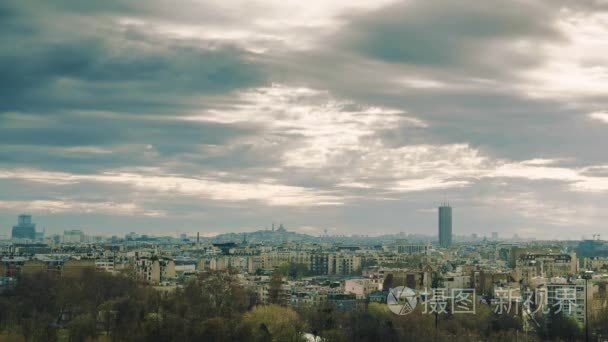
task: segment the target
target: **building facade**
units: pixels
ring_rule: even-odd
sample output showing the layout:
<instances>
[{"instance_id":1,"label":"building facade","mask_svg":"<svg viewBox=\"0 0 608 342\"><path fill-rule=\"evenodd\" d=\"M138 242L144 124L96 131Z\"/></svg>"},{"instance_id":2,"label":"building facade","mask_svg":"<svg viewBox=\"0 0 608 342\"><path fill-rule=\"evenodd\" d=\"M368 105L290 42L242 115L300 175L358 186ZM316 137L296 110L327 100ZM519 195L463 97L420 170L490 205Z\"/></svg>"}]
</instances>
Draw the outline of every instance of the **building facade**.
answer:
<instances>
[{"instance_id":1,"label":"building facade","mask_svg":"<svg viewBox=\"0 0 608 342\"><path fill-rule=\"evenodd\" d=\"M12 239L19 239L36 240L36 227L35 223L32 223L32 219L31 215L23 214L18 216L18 224L12 227L12 232L12 236L11 234Z\"/></svg>"},{"instance_id":2,"label":"building facade","mask_svg":"<svg viewBox=\"0 0 608 342\"><path fill-rule=\"evenodd\" d=\"M169 280L175 278L176 276L175 264L173 260L168 258L159 258L154 256L150 258L146 257L140 258L136 261L136 273L138 278L152 284L158 284L162 281Z\"/></svg>"},{"instance_id":3,"label":"building facade","mask_svg":"<svg viewBox=\"0 0 608 342\"><path fill-rule=\"evenodd\" d=\"M584 326L586 317L585 312L587 303L591 300L593 287L592 286L586 291L584 282L579 283L555 283L547 284L546 288L547 294L547 304L549 309L556 313L562 313L562 314L573 318L582 326Z\"/></svg>"},{"instance_id":4,"label":"building facade","mask_svg":"<svg viewBox=\"0 0 608 342\"><path fill-rule=\"evenodd\" d=\"M438 233L440 246L445 248L449 247L452 243L452 208L447 204L442 204L438 209L438 215L439 229Z\"/></svg>"},{"instance_id":5,"label":"building facade","mask_svg":"<svg viewBox=\"0 0 608 342\"><path fill-rule=\"evenodd\" d=\"M80 230L65 230L62 239L63 243L80 243L85 242L85 237L84 233Z\"/></svg>"}]
</instances>

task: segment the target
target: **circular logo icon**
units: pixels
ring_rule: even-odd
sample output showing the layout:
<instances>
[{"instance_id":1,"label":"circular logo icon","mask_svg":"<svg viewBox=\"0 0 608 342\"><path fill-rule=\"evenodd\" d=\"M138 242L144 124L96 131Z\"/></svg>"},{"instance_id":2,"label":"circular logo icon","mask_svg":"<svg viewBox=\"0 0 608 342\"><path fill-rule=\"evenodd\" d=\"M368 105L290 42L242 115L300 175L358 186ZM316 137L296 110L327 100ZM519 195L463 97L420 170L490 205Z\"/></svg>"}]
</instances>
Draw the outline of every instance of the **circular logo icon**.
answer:
<instances>
[{"instance_id":1,"label":"circular logo icon","mask_svg":"<svg viewBox=\"0 0 608 342\"><path fill-rule=\"evenodd\" d=\"M411 288L401 286L390 289L387 298L387 303L389 310L396 314L401 315L406 315L410 313L416 308L417 302L416 294Z\"/></svg>"}]
</instances>

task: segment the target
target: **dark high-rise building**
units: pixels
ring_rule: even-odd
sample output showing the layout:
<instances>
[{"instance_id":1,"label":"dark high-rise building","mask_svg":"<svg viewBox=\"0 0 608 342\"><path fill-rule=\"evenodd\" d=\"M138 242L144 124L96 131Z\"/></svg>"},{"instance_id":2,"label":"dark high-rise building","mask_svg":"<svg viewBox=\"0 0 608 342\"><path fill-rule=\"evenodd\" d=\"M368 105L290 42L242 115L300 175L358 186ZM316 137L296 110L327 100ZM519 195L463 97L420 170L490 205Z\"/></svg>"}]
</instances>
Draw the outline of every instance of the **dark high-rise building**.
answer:
<instances>
[{"instance_id":1,"label":"dark high-rise building","mask_svg":"<svg viewBox=\"0 0 608 342\"><path fill-rule=\"evenodd\" d=\"M590 258L595 257L608 257L608 242L599 240L582 240L579 244L576 250L577 256L582 257L586 257Z\"/></svg>"},{"instance_id":2,"label":"dark high-rise building","mask_svg":"<svg viewBox=\"0 0 608 342\"><path fill-rule=\"evenodd\" d=\"M31 215L21 214L18 218L18 224L12 227L12 239L26 239L35 240L36 236L36 224L32 223L32 219Z\"/></svg>"},{"instance_id":3,"label":"dark high-rise building","mask_svg":"<svg viewBox=\"0 0 608 342\"><path fill-rule=\"evenodd\" d=\"M439 234L439 243L441 247L449 247L452 242L452 208L447 203L443 203L438 209L439 229L438 236Z\"/></svg>"}]
</instances>

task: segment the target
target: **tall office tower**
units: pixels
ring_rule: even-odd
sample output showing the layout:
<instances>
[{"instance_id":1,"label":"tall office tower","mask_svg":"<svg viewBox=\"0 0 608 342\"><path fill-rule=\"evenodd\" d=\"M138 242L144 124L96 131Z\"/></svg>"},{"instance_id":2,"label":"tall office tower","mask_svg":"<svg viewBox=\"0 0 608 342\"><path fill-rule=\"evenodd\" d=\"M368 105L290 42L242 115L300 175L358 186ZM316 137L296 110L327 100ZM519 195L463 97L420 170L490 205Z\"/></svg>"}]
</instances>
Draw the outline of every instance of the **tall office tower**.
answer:
<instances>
[{"instance_id":1,"label":"tall office tower","mask_svg":"<svg viewBox=\"0 0 608 342\"><path fill-rule=\"evenodd\" d=\"M439 243L441 247L449 247L452 242L452 208L447 203L443 203L438 209L439 223Z\"/></svg>"},{"instance_id":2,"label":"tall office tower","mask_svg":"<svg viewBox=\"0 0 608 342\"><path fill-rule=\"evenodd\" d=\"M18 216L18 224L12 227L12 239L26 239L35 240L36 236L36 232L35 225L32 221L31 215L23 214Z\"/></svg>"}]
</instances>

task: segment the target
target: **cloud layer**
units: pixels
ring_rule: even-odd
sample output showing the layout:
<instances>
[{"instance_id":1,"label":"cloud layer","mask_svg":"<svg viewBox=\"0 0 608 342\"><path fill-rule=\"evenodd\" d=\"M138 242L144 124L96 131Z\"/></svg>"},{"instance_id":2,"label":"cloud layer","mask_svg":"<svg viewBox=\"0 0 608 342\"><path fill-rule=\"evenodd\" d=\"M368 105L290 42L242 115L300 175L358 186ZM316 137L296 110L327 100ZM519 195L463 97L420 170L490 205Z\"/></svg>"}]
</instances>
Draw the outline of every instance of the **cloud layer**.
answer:
<instances>
[{"instance_id":1,"label":"cloud layer","mask_svg":"<svg viewBox=\"0 0 608 342\"><path fill-rule=\"evenodd\" d=\"M499 232L503 234L574 239L600 231L606 219L602 209L608 198L608 161L602 147L608 144L607 54L608 6L602 1L479 1L461 0L441 4L425 1L311 1L297 5L275 0L262 3L189 0L177 6L161 0L84 3L65 0L51 3L10 1L0 4L3 46L0 61L0 205L0 234L8 231L18 213L29 210L51 232L78 226L99 234L124 233L124 229L161 233L183 231L206 233L255 229L277 220L299 231L320 232L327 228L337 233L430 233L436 229L435 205L447 199L454 205L456 234Z\"/></svg>"}]
</instances>

